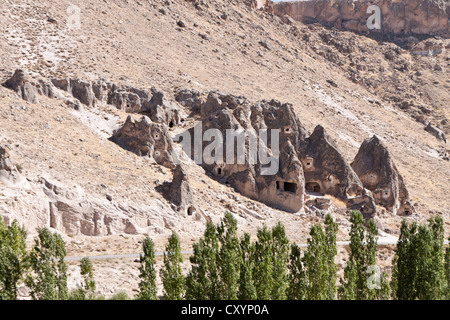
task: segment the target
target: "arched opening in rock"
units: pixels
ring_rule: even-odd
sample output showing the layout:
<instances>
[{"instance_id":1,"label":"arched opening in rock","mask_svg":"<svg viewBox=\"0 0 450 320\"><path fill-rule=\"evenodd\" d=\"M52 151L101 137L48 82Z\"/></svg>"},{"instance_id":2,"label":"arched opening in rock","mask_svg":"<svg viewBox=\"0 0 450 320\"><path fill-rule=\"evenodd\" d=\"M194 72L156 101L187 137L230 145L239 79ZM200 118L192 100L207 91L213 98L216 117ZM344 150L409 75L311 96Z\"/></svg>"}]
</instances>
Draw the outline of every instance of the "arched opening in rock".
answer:
<instances>
[{"instance_id":1,"label":"arched opening in rock","mask_svg":"<svg viewBox=\"0 0 450 320\"><path fill-rule=\"evenodd\" d=\"M399 212L400 214L407 215L411 215L413 213L412 206L406 203L401 205L400 204Z\"/></svg>"},{"instance_id":2,"label":"arched opening in rock","mask_svg":"<svg viewBox=\"0 0 450 320\"><path fill-rule=\"evenodd\" d=\"M320 193L320 185L318 183L314 182L307 182L305 186L306 191L310 192L319 193Z\"/></svg>"},{"instance_id":3,"label":"arched opening in rock","mask_svg":"<svg viewBox=\"0 0 450 320\"><path fill-rule=\"evenodd\" d=\"M297 184L295 183L288 182L284 182L284 189L286 192L295 193L296 193L297 189Z\"/></svg>"},{"instance_id":4,"label":"arched opening in rock","mask_svg":"<svg viewBox=\"0 0 450 320\"><path fill-rule=\"evenodd\" d=\"M223 177L225 173L224 170L225 165L223 164L217 164L215 168L214 169L214 170L218 176Z\"/></svg>"},{"instance_id":5,"label":"arched opening in rock","mask_svg":"<svg viewBox=\"0 0 450 320\"><path fill-rule=\"evenodd\" d=\"M191 205L187 210L187 212L188 216L192 216L192 215L194 212L195 211L193 207Z\"/></svg>"},{"instance_id":6,"label":"arched opening in rock","mask_svg":"<svg viewBox=\"0 0 450 320\"><path fill-rule=\"evenodd\" d=\"M174 126L174 125L173 121L170 121L169 126L171 128L175 127Z\"/></svg>"}]
</instances>

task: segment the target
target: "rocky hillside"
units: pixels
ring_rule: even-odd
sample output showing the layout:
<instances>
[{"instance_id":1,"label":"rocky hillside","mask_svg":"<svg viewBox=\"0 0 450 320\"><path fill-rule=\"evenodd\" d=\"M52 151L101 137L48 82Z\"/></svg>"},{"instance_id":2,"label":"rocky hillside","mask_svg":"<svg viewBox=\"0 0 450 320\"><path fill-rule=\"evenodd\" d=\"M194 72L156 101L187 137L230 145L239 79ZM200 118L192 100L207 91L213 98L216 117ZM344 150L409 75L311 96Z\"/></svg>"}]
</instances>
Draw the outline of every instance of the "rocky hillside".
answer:
<instances>
[{"instance_id":1,"label":"rocky hillside","mask_svg":"<svg viewBox=\"0 0 450 320\"><path fill-rule=\"evenodd\" d=\"M171 230L179 231L185 250L200 236L207 220L219 221L226 209L236 214L241 229L255 234L258 227L283 222L291 239L303 243L312 223L320 221L326 212L333 212L340 226L339 240L348 239L348 211L355 208L376 219L382 237L395 238L401 218L423 221L435 213L444 216L446 234L450 229L450 202L447 196L450 179L449 149L446 138L450 133L450 115L449 40L443 37L391 35L384 40L314 24L308 24L251 7L248 1L215 0L185 1L86 0L82 1L8 1L0 4L0 143L0 215L8 222L17 219L33 233L36 226L48 226L65 235L70 242L69 255L128 253L138 250L136 243L143 235L150 234L161 251ZM280 170L272 180L263 177L260 164L219 165L209 164L197 165L173 138L195 129L194 123L201 120L204 124L203 132L208 128L281 129ZM122 285L131 291L128 275L117 272L117 278L100 280L102 293ZM130 269L129 264L118 264L117 268Z\"/></svg>"}]
</instances>

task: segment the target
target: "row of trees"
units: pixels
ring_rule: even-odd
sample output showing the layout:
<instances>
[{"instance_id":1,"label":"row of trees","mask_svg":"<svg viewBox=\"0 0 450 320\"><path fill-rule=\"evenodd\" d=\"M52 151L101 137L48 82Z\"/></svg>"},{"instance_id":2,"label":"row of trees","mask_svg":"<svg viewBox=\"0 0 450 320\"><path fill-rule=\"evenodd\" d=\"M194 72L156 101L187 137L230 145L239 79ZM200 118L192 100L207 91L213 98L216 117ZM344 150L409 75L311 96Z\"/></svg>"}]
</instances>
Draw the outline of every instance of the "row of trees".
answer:
<instances>
[{"instance_id":1,"label":"row of trees","mask_svg":"<svg viewBox=\"0 0 450 320\"><path fill-rule=\"evenodd\" d=\"M93 279L92 265L88 258L84 258L81 263L81 273L84 279L84 283L70 295L67 285L67 266L64 260L66 253L65 243L60 235L51 232L46 228L38 229L38 235L35 239L34 245L31 251L27 254L26 247L27 232L14 221L10 227L7 229L2 219L0 219L0 300L17 300L18 287L21 282L25 283L29 289L32 299L37 300L65 300L69 298L76 299L85 299L94 297L95 287L95 283Z\"/></svg>"},{"instance_id":2,"label":"row of trees","mask_svg":"<svg viewBox=\"0 0 450 320\"><path fill-rule=\"evenodd\" d=\"M373 220L365 221L360 212L354 211L351 216L350 253L342 278L338 280L338 267L335 262L337 251L336 240L338 226L330 215L326 216L324 226L316 223L311 229L306 250L302 250L294 243L289 242L283 225L279 223L270 229L265 226L258 230L256 242L252 242L249 234L238 237L237 222L231 213L227 212L219 224L208 223L203 236L193 247L194 252L190 257L191 268L185 277L182 270L183 259L178 235L174 232L169 239L160 273L163 285L163 297L168 300L190 299L195 300L232 300L237 299L248 300L259 299L322 300L343 299L347 300L400 299L450 299L450 248L444 249L444 230L442 217L431 218L428 225L420 225L403 221L399 241L395 251L391 281L387 273L378 274L376 266L378 228ZM91 261L87 258L82 259L80 267L83 281L76 290L69 293L67 286L67 266L64 260L66 253L65 244L60 235L50 232L47 228L39 229L32 250L27 254L25 245L26 233L15 221L8 229L0 218L0 300L16 300L18 285L23 281L30 290L31 297L36 300L97 299ZM140 259L140 278L138 300L158 300L157 273L153 240L148 237L143 240L143 253ZM114 299L127 299L126 294L120 293Z\"/></svg>"},{"instance_id":3,"label":"row of trees","mask_svg":"<svg viewBox=\"0 0 450 320\"><path fill-rule=\"evenodd\" d=\"M181 268L182 258L179 239L175 232L170 238L164 257L164 264L161 271L165 299L172 300L190 299L188 300L231 300L235 299L248 300L286 299L295 300L327 300L340 299L344 300L429 299L450 299L450 248L444 249L444 229L442 217L431 218L428 225L419 225L415 223L402 222L400 239L395 254L391 281L387 272L379 273L377 266L377 245L378 228L373 220L365 221L360 211L353 211L351 216L350 247L350 255L345 268L343 277L338 281L338 268L335 262L337 253L336 239L338 227L331 215L327 215L323 226L316 224L311 228L307 249L303 252L297 244L288 242L283 224L279 223L271 229L264 227L258 231L256 242L251 242L249 233L245 233L240 239L237 234L237 223L232 214L227 212L218 226L208 222L204 235L193 247L194 253L190 258L191 268L185 278ZM147 252L151 260L141 259L147 264L141 273L141 298L157 299L156 272L154 265L154 252ZM153 248L153 244L148 237L144 245Z\"/></svg>"},{"instance_id":4,"label":"row of trees","mask_svg":"<svg viewBox=\"0 0 450 320\"><path fill-rule=\"evenodd\" d=\"M208 224L203 238L194 245L194 253L190 258L192 267L185 279L184 287L181 272L177 273L178 286L174 287L163 281L166 298L187 299L219 299L224 300L239 299L246 300L257 299L262 300L273 299L280 300L287 299L294 300L359 299L389 299L391 290L385 274L382 278L380 287L370 286L371 277L375 279L375 268L371 269L376 263L377 242L376 237L378 233L375 223L371 220L366 225L361 213L356 211L352 213L351 244L351 254L338 290L337 275L338 268L335 262L337 252L336 239L338 228L330 214L326 216L324 229L319 223L311 228L307 251L303 252L295 243L291 244L287 238L284 227L280 222L271 229L264 227L258 231L256 242L252 243L247 232L239 239L237 235L237 222L230 213L226 213L224 218L219 225ZM166 259L163 274L167 266Z\"/></svg>"}]
</instances>

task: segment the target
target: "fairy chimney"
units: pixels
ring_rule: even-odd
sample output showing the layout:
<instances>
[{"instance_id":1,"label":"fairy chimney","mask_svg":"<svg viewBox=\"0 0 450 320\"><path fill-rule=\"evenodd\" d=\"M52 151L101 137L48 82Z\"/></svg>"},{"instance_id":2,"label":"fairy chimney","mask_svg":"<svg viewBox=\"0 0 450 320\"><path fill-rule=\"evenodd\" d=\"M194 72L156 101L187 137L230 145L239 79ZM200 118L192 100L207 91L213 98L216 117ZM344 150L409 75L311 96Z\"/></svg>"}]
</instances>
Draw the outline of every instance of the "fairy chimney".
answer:
<instances>
[{"instance_id":1,"label":"fairy chimney","mask_svg":"<svg viewBox=\"0 0 450 320\"><path fill-rule=\"evenodd\" d=\"M375 134L373 137L365 140L362 144L352 164L352 167L358 175L364 186L366 188L372 191L375 200L377 204L382 206L394 213L403 214L411 214L413 209L409 199L409 195L402 177L398 171L387 148Z\"/></svg>"}]
</instances>

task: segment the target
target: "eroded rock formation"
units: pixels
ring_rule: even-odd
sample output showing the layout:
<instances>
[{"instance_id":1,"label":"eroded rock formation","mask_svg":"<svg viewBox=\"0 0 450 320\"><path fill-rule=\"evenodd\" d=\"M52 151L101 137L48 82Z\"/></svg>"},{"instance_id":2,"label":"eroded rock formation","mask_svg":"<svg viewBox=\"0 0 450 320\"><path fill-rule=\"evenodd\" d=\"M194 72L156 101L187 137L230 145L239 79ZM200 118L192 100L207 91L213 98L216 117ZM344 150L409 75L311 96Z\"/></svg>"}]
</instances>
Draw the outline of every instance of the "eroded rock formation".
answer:
<instances>
[{"instance_id":1,"label":"eroded rock formation","mask_svg":"<svg viewBox=\"0 0 450 320\"><path fill-rule=\"evenodd\" d=\"M196 209L195 201L187 175L182 165L178 164L175 168L172 181L170 187L169 193L169 197L172 203L177 207L178 211L182 213L189 216L195 213Z\"/></svg>"},{"instance_id":2,"label":"eroded rock formation","mask_svg":"<svg viewBox=\"0 0 450 320\"><path fill-rule=\"evenodd\" d=\"M252 105L245 98L221 94L217 92L210 92L204 100L193 107L197 110L201 126L190 130L190 136L194 137L199 134L203 137L210 129L217 129L220 133L220 137L216 136L202 139L198 147L193 140L191 154L195 157L196 151L205 151L217 141L222 150L223 158L209 159L205 156L200 161L201 165L220 180L231 185L239 192L244 195L272 206L288 211L297 212L303 207L304 186L303 169L296 150L299 145L299 141L304 138L306 134L303 127L293 111L292 104L283 104L277 101L263 101ZM278 150L274 149L271 129L278 130L279 140L279 155L274 155ZM184 92L185 102L180 94L177 99L183 104L192 104L194 100L191 94ZM265 142L260 138L261 130L267 130L267 138ZM261 160L261 153L271 159L268 164ZM272 166L276 166L275 171L271 171ZM228 151L232 155L227 158ZM235 137L231 132L237 133Z\"/></svg>"},{"instance_id":3,"label":"eroded rock formation","mask_svg":"<svg viewBox=\"0 0 450 320\"><path fill-rule=\"evenodd\" d=\"M303 141L300 149L301 159L303 165L305 176L305 182L306 190L310 192L329 194L344 200L361 193L363 186L358 177L344 158L326 133L324 128L319 125L315 129L311 136Z\"/></svg>"},{"instance_id":4,"label":"eroded rock formation","mask_svg":"<svg viewBox=\"0 0 450 320\"><path fill-rule=\"evenodd\" d=\"M365 219L369 219L374 217L377 211L376 204L372 193L369 189L364 188L359 196L350 198L346 201L347 207L352 210L356 210L360 211L363 215Z\"/></svg>"},{"instance_id":5,"label":"eroded rock formation","mask_svg":"<svg viewBox=\"0 0 450 320\"><path fill-rule=\"evenodd\" d=\"M175 168L175 163L178 162L175 154L173 151L173 144L168 132L167 126L164 124L152 122L146 115L134 122L131 116L128 116L127 120L121 128L114 133L112 140L124 148L140 156L147 157L155 160L155 162L169 168Z\"/></svg>"},{"instance_id":6,"label":"eroded rock formation","mask_svg":"<svg viewBox=\"0 0 450 320\"><path fill-rule=\"evenodd\" d=\"M147 115L153 122L164 123L171 127L178 125L182 118L180 109L176 103L169 100L163 92L153 87L149 90L126 86L119 86L103 79L92 82L75 79L51 79L53 85L62 90L67 92L86 106L93 106L98 102L112 105L119 109L129 113L139 113Z\"/></svg>"},{"instance_id":7,"label":"eroded rock formation","mask_svg":"<svg viewBox=\"0 0 450 320\"><path fill-rule=\"evenodd\" d=\"M409 195L402 177L398 171L389 152L386 147L377 136L365 140L362 144L354 160L351 165L363 183L364 187L372 191L376 203L384 207L394 213L401 214L412 214L413 208L409 199Z\"/></svg>"},{"instance_id":8,"label":"eroded rock formation","mask_svg":"<svg viewBox=\"0 0 450 320\"><path fill-rule=\"evenodd\" d=\"M140 90L135 88L127 87L123 88L113 85L112 86L106 95L106 103L113 105L117 108L131 113L135 113L143 111L143 109L149 108L149 103L152 97L151 93L146 90ZM102 91L99 89L104 86L99 84L99 88L97 98L100 99L105 99L102 95Z\"/></svg>"},{"instance_id":9,"label":"eroded rock formation","mask_svg":"<svg viewBox=\"0 0 450 320\"><path fill-rule=\"evenodd\" d=\"M31 103L38 103L38 101L36 89L29 80L28 76L24 70L17 69L11 78L7 80L4 84L4 86L14 91L23 99Z\"/></svg>"},{"instance_id":10,"label":"eroded rock formation","mask_svg":"<svg viewBox=\"0 0 450 320\"><path fill-rule=\"evenodd\" d=\"M76 185L70 187L46 177L40 177L40 182L45 198L48 202L48 211L43 214L45 216L50 227L69 235L103 236L122 233L133 234L146 233L158 224L160 228L163 224L161 217L160 219L155 218L163 212L169 210L160 203L156 203L145 208L138 208L124 204L118 204L105 200L93 199L85 193L83 189Z\"/></svg>"},{"instance_id":11,"label":"eroded rock formation","mask_svg":"<svg viewBox=\"0 0 450 320\"><path fill-rule=\"evenodd\" d=\"M424 41L422 41L413 46L410 51L412 55L432 56L436 56L443 53L447 50L450 49L450 44L448 44L448 41L446 46L446 41L442 39L428 39Z\"/></svg>"},{"instance_id":12,"label":"eroded rock formation","mask_svg":"<svg viewBox=\"0 0 450 320\"><path fill-rule=\"evenodd\" d=\"M293 19L307 23L312 23L317 22L329 27L335 27L358 32L365 31L370 31L367 27L367 19L373 14L366 11L370 5L377 5L381 10L381 31L399 34L423 34L438 35L447 37L450 36L449 25L449 19L450 11L447 0L385 0L365 1L329 0L311 0L309 1L283 2L273 2L273 6L275 14L281 16L290 15Z\"/></svg>"},{"instance_id":13,"label":"eroded rock formation","mask_svg":"<svg viewBox=\"0 0 450 320\"><path fill-rule=\"evenodd\" d=\"M24 177L19 173L18 167L11 159L9 152L4 148L0 145L0 181L9 184L17 184L21 183L22 185L26 184Z\"/></svg>"},{"instance_id":14,"label":"eroded rock formation","mask_svg":"<svg viewBox=\"0 0 450 320\"><path fill-rule=\"evenodd\" d=\"M432 125L430 121L425 128L425 132L426 131L430 133L438 139L444 142L445 144L447 141L444 132L440 129L433 125Z\"/></svg>"},{"instance_id":15,"label":"eroded rock formation","mask_svg":"<svg viewBox=\"0 0 450 320\"><path fill-rule=\"evenodd\" d=\"M67 78L46 80L41 79L35 82L31 82L24 70L17 69L12 77L6 81L3 85L8 88L14 90L20 97L29 102L34 103L38 103L37 95L40 94L50 98L65 99L66 104L71 105L76 109L80 108L82 104L89 107L92 107L99 103L112 105L119 109L129 113L138 113L147 115L153 122L164 123L170 127L176 126L181 122L183 115L177 103L167 98L164 92L153 87L149 90L126 86L118 86L108 81L101 79L93 82ZM61 91L66 93L75 99L66 98Z\"/></svg>"},{"instance_id":16,"label":"eroded rock formation","mask_svg":"<svg viewBox=\"0 0 450 320\"><path fill-rule=\"evenodd\" d=\"M355 158L354 165L357 171L350 166L321 126L317 126L312 134L308 137L305 129L294 112L291 104L284 104L276 100L252 103L244 97L211 92L201 93L195 90L182 89L175 97L176 102L168 98L163 92L153 88L149 90L117 86L105 80L91 82L69 79L46 81L31 84L23 71L17 70L14 76L4 84L20 93L28 82L33 90L48 97L57 98L63 97L58 90L70 93L76 100L88 106L93 106L97 103L110 104L125 111L145 115L135 121L130 115L121 128L115 131L111 140L138 155L152 159L158 164L174 170L174 179L166 197L179 211L191 215L196 208L187 177L182 167L177 165L179 161L173 147L173 139L169 133L169 127L177 127L185 120L184 111L192 113L190 118L198 121L194 127L187 125L190 144L188 149L192 158L223 183L228 184L245 196L287 211L296 212L303 208L306 193L334 196L346 202L349 208L361 210L366 217L372 217L376 212L376 202L393 211L398 209L400 213L412 213L412 208L402 178L393 166L393 174L377 171L380 177L386 176L394 182L374 186L366 182L363 166L373 166L374 163L361 165L359 157ZM71 211L58 201L51 205L51 210ZM2 160L2 167L6 167L6 160ZM383 188L390 190L388 196ZM186 109L181 112L180 105ZM200 141L195 136L200 134ZM374 162L381 161L378 157Z\"/></svg>"},{"instance_id":17,"label":"eroded rock formation","mask_svg":"<svg viewBox=\"0 0 450 320\"><path fill-rule=\"evenodd\" d=\"M352 168L345 159L327 134L322 126L318 125L310 136L301 142L299 154L300 154L304 172L306 191L315 194L326 194L334 196L346 202L348 207L354 210L358 210L362 212L365 218L372 218L376 213L376 205L370 191L365 189L362 183Z\"/></svg>"},{"instance_id":18,"label":"eroded rock formation","mask_svg":"<svg viewBox=\"0 0 450 320\"><path fill-rule=\"evenodd\" d=\"M6 149L0 146L0 170L4 171L11 172L15 171L16 169L13 165L11 160L9 154Z\"/></svg>"},{"instance_id":19,"label":"eroded rock formation","mask_svg":"<svg viewBox=\"0 0 450 320\"><path fill-rule=\"evenodd\" d=\"M95 97L92 86L92 83L88 81L83 81L79 79L51 79L52 83L58 88L62 90L67 92L77 99L83 104L87 106L95 106Z\"/></svg>"}]
</instances>

